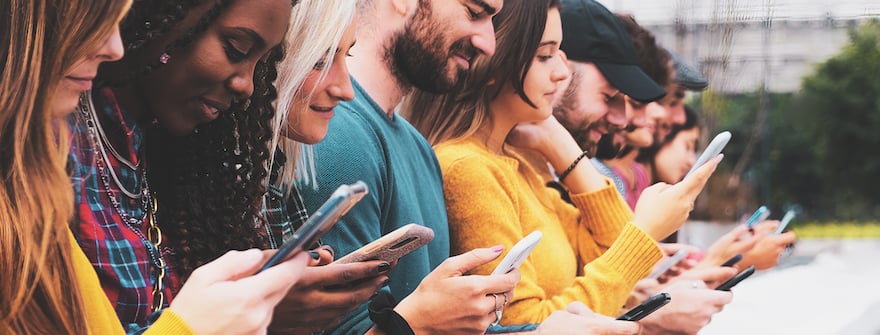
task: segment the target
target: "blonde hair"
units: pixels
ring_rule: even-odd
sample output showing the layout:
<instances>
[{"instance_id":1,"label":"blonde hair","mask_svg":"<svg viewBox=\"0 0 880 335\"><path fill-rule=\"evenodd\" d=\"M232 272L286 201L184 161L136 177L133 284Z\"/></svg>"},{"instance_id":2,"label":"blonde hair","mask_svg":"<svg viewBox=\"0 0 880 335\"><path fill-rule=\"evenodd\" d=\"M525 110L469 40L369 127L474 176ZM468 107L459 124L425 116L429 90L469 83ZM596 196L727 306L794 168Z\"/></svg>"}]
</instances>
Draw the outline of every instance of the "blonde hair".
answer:
<instances>
[{"instance_id":1,"label":"blonde hair","mask_svg":"<svg viewBox=\"0 0 880 335\"><path fill-rule=\"evenodd\" d=\"M77 278L72 265L69 223L73 213L73 195L65 168L69 143L63 124L53 112L54 93L62 77L75 63L100 46L113 30L129 7L130 1L106 0L4 0L0 5L0 45L4 45L0 52L0 172L4 181L0 191L0 250L4 251L0 259L0 334L83 334L88 332L82 298L76 288ZM102 18L117 18L113 22Z\"/></svg>"},{"instance_id":2,"label":"blonde hair","mask_svg":"<svg viewBox=\"0 0 880 335\"><path fill-rule=\"evenodd\" d=\"M270 147L281 149L287 157L287 161L280 172L276 185L292 185L297 180L301 180L304 184L316 186L315 169L312 149L310 145L297 142L284 136L287 126L290 110L295 104L304 80L314 69L315 63L324 61L326 65L322 71L319 81L323 80L333 61L334 52L338 47L343 35L353 18L357 0L301 0L294 8L291 17L289 31L283 43L286 55L278 66L278 78L275 83L279 95L276 106L276 115L274 121L274 137ZM309 99L314 92L299 95L300 99ZM274 149L272 153L274 159Z\"/></svg>"}]
</instances>

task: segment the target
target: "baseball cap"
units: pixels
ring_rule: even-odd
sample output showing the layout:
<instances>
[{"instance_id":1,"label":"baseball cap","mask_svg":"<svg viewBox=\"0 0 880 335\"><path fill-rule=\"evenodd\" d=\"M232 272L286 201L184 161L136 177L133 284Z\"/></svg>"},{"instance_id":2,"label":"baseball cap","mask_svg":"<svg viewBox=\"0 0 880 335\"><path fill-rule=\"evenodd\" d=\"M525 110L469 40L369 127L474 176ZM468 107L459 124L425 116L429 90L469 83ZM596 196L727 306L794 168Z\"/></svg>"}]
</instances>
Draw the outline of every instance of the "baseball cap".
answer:
<instances>
[{"instance_id":1,"label":"baseball cap","mask_svg":"<svg viewBox=\"0 0 880 335\"><path fill-rule=\"evenodd\" d=\"M675 52L669 51L675 66L676 74L676 81L682 86L691 91L701 91L708 87L708 81L695 67L687 63L679 56Z\"/></svg>"},{"instance_id":2,"label":"baseball cap","mask_svg":"<svg viewBox=\"0 0 880 335\"><path fill-rule=\"evenodd\" d=\"M561 16L563 32L563 40L560 47L566 54L569 60L593 63L611 84L629 97L644 102L655 101L663 97L666 93L663 88L653 81L639 66L638 56L630 36L618 20L607 8L593 0L561 0Z\"/></svg>"}]
</instances>

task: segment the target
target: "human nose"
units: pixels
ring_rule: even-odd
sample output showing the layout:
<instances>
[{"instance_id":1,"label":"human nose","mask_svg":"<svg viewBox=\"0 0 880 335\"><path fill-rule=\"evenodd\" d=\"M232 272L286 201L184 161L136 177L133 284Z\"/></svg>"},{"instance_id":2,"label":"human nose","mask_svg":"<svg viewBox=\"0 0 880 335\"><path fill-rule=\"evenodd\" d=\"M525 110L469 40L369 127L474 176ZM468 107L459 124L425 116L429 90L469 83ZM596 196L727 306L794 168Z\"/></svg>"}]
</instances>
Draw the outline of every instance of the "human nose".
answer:
<instances>
[{"instance_id":1,"label":"human nose","mask_svg":"<svg viewBox=\"0 0 880 335\"><path fill-rule=\"evenodd\" d=\"M124 53L124 47L122 43L119 27L116 27L104 42L98 51L98 58L102 61L115 61L119 60L123 57Z\"/></svg>"},{"instance_id":2,"label":"human nose","mask_svg":"<svg viewBox=\"0 0 880 335\"><path fill-rule=\"evenodd\" d=\"M343 59L339 65L332 68L325 79L330 81L328 87L328 94L333 98L344 101L349 101L354 99L354 91L345 61Z\"/></svg>"},{"instance_id":3,"label":"human nose","mask_svg":"<svg viewBox=\"0 0 880 335\"><path fill-rule=\"evenodd\" d=\"M229 79L227 85L229 90L230 90L240 98L244 99L252 96L254 92L254 72L256 64L248 65L250 64L243 64L241 69L233 74Z\"/></svg>"},{"instance_id":4,"label":"human nose","mask_svg":"<svg viewBox=\"0 0 880 335\"><path fill-rule=\"evenodd\" d=\"M560 50L560 55L556 64L551 73L551 78L554 82L558 82L566 80L570 77L571 73L567 62L564 54Z\"/></svg>"},{"instance_id":5,"label":"human nose","mask_svg":"<svg viewBox=\"0 0 880 335\"><path fill-rule=\"evenodd\" d=\"M471 42L472 46L487 56L491 56L494 54L496 47L496 42L494 28L492 20L487 18L480 21L476 26L477 31L471 38Z\"/></svg>"}]
</instances>

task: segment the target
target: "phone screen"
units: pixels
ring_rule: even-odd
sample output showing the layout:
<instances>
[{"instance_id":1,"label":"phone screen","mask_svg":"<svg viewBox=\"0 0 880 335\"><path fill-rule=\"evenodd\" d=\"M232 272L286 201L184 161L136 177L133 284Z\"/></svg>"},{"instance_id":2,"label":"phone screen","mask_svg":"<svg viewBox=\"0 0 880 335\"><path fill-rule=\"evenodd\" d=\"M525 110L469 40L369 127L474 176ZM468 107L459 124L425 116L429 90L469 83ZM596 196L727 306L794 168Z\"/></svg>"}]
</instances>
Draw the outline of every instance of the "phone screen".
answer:
<instances>
[{"instance_id":1,"label":"phone screen","mask_svg":"<svg viewBox=\"0 0 880 335\"><path fill-rule=\"evenodd\" d=\"M305 224L286 241L258 272L261 272L293 256L297 253L314 244L327 231L360 200L367 194L367 187L363 182L359 181L349 185L343 185L338 188L322 206L311 215Z\"/></svg>"}]
</instances>

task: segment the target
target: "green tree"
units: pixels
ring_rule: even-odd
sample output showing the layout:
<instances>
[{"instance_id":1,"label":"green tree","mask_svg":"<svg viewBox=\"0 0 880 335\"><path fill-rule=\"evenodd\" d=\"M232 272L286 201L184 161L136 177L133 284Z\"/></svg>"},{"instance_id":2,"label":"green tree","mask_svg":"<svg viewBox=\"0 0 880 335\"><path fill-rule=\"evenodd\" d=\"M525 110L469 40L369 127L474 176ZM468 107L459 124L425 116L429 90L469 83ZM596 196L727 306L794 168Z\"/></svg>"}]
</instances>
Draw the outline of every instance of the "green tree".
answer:
<instances>
[{"instance_id":1,"label":"green tree","mask_svg":"<svg viewBox=\"0 0 880 335\"><path fill-rule=\"evenodd\" d=\"M871 219L880 217L880 22L871 19L850 32L850 41L839 54L818 65L814 73L804 79L793 107L776 116L774 134L779 150L778 155L790 163L774 168L774 177L789 178L785 183L785 193L797 199L818 217L847 220L858 219Z\"/></svg>"}]
</instances>

